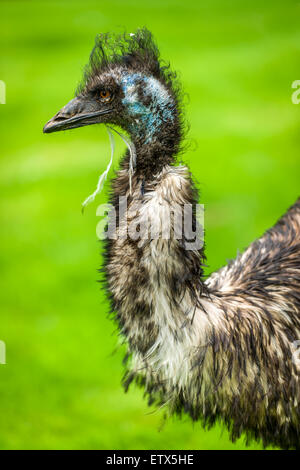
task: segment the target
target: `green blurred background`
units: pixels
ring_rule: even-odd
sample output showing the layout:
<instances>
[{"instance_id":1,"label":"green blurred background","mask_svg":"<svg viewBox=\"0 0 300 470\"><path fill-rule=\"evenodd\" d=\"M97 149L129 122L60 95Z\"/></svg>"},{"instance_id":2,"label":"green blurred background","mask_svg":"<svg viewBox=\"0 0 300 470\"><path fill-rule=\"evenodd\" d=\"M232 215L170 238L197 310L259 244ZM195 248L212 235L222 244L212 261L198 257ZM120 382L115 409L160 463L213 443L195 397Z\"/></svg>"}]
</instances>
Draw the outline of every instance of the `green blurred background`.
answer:
<instances>
[{"instance_id":1,"label":"green blurred background","mask_svg":"<svg viewBox=\"0 0 300 470\"><path fill-rule=\"evenodd\" d=\"M125 395L120 385L124 350L116 347L118 341L114 325L107 319L108 305L99 285L97 269L101 263L99 242L96 236L96 203L81 214L81 202L94 190L98 176L105 168L109 158L109 142L104 127L94 126L49 136L41 134L44 123L72 98L97 33L125 28L130 32L145 24L154 33L162 54L180 74L185 90L189 94L186 110L191 129L188 138L192 145L184 158L189 164L201 191L201 200L207 210L205 217L208 273L224 264L274 223L299 195L300 105L291 104L292 82L299 78L300 31L299 26L300 7L298 2L283 1L162 1L121 0L99 1L1 1L0 60L0 79L7 83L7 105L0 105L1 265L0 339L6 342L8 364L0 366L0 448L136 449L241 449L245 447L243 438L233 445L220 425L207 432L188 420L168 420L161 430L162 412L148 409L141 390L133 388ZM103 203L107 197L107 187L96 202ZM118 143L118 154L124 146Z\"/></svg>"}]
</instances>

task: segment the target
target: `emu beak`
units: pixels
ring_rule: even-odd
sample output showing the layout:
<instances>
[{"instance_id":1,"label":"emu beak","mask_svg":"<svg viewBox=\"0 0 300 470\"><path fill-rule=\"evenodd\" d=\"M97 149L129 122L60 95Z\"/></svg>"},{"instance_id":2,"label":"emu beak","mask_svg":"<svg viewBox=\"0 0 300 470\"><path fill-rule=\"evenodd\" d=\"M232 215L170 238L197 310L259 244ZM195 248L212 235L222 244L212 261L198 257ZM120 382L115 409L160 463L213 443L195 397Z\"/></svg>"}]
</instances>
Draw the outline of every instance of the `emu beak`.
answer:
<instances>
[{"instance_id":1,"label":"emu beak","mask_svg":"<svg viewBox=\"0 0 300 470\"><path fill-rule=\"evenodd\" d=\"M84 126L99 123L101 122L101 117L99 120L99 116L105 115L111 112L113 109L109 109L97 110L97 104L93 101L80 97L76 97L68 103L51 119L47 122L43 129L43 133L50 133L58 131L66 130Z\"/></svg>"}]
</instances>

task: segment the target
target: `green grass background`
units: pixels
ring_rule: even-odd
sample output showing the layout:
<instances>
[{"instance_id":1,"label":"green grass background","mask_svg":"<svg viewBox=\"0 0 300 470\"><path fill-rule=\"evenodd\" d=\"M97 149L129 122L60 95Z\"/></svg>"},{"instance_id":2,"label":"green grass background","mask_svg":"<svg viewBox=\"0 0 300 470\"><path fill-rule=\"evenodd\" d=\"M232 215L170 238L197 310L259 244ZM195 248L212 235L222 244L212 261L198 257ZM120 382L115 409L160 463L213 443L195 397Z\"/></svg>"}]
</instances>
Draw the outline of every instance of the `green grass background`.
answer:
<instances>
[{"instance_id":1,"label":"green grass background","mask_svg":"<svg viewBox=\"0 0 300 470\"><path fill-rule=\"evenodd\" d=\"M101 263L99 242L96 236L96 203L81 216L81 202L94 190L98 176L106 167L110 152L108 139L104 127L94 126L49 136L42 134L42 127L73 95L97 33L125 26L129 33L144 24L154 33L162 53L180 73L185 90L189 96L186 111L191 127L188 139L193 143L185 156L198 183L206 210L205 218L208 273L224 264L274 223L299 195L299 125L300 107L291 103L292 81L300 79L299 62L300 42L299 3L288 1L172 1L150 0L80 1L1 1L0 40L0 79L7 83L7 105L0 105L0 183L1 199L0 263L1 271L0 310L0 339L6 342L8 364L0 366L0 448L35 449L241 449L245 447L243 438L233 445L220 425L207 432L188 420L169 420L160 431L162 412L148 409L141 390L133 389L125 395L120 385L123 351L118 348L114 325L107 319L108 305L97 282L97 269ZM106 201L107 189L98 199L98 203ZM118 155L124 149L119 142ZM258 443L249 448L261 448Z\"/></svg>"}]
</instances>

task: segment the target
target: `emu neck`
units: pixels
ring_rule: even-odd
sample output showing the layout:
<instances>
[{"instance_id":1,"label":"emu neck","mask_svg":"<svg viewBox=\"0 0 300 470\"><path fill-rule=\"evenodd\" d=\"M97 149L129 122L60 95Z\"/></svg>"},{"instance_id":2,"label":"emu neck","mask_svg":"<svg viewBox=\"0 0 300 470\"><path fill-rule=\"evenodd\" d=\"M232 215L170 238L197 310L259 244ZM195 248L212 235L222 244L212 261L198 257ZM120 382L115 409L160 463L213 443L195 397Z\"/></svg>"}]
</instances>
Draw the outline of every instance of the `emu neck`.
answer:
<instances>
[{"instance_id":1,"label":"emu neck","mask_svg":"<svg viewBox=\"0 0 300 470\"><path fill-rule=\"evenodd\" d=\"M115 238L108 243L106 274L113 302L113 310L117 312L117 317L121 329L127 338L131 349L144 354L158 341L158 332L161 321L166 325L165 334L175 340L184 335L186 330L180 327L188 321L192 321L193 315L201 296L208 294L203 279L203 265L205 258L203 247L186 248L187 237L182 232L182 238L175 238L175 225L183 214L184 205L193 205L198 201L188 170L185 166L169 166L163 161L163 169L157 173L157 166L153 168L146 163L144 168L139 167L132 179L132 192L129 196L128 172L125 161L122 169L113 182L113 197L112 202L118 215ZM159 236L151 238L150 230L144 238L139 235L144 223L149 227L155 227L170 216L170 238L163 236L159 225ZM127 196L128 209L127 218L119 204L119 196ZM149 179L141 178L138 171L144 175L149 171ZM137 160L141 157L137 149Z\"/></svg>"},{"instance_id":2,"label":"emu neck","mask_svg":"<svg viewBox=\"0 0 300 470\"><path fill-rule=\"evenodd\" d=\"M142 176L147 180L151 180L157 174L161 172L165 166L174 164L176 159L176 155L179 149L180 139L179 129L174 126L170 126L168 135L163 130L154 135L149 139L146 134L139 137L131 133L131 138L135 146L137 155L136 170L137 175Z\"/></svg>"},{"instance_id":3,"label":"emu neck","mask_svg":"<svg viewBox=\"0 0 300 470\"><path fill-rule=\"evenodd\" d=\"M135 146L137 155L136 170L137 174L149 180L163 169L166 165L171 165L175 162L176 156L180 148L180 144L182 139L182 127L176 103L168 94L164 101L151 103L148 107L139 105L142 109L141 114L137 114L135 118L129 122L124 123L124 128L129 134L131 139ZM137 106L135 102L134 106Z\"/></svg>"}]
</instances>

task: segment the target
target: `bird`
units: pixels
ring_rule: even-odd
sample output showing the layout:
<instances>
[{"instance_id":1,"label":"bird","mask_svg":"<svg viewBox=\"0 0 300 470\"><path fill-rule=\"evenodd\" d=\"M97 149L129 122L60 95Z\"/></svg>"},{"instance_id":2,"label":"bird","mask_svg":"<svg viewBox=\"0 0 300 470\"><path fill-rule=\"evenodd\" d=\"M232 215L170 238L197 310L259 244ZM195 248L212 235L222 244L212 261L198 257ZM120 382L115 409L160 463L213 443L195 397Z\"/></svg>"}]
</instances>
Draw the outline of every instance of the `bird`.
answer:
<instances>
[{"instance_id":1,"label":"bird","mask_svg":"<svg viewBox=\"0 0 300 470\"><path fill-rule=\"evenodd\" d=\"M128 147L111 182L110 203L113 208L109 217L115 217L111 236L104 241L104 285L109 297L112 316L126 345L125 370L122 382L126 392L132 382L143 388L149 405L164 408L166 415L187 416L207 429L219 421L227 428L233 442L243 435L247 445L253 441L283 449L300 449L300 361L298 355L300 333L300 197L276 223L234 259L209 276L205 275L206 262L205 245L195 234L204 230L197 217L198 192L188 166L182 162L186 126L183 111L183 92L178 76L160 56L160 52L151 32L143 26L132 33L102 33L98 36L74 98L59 111L44 127L44 134L95 124L104 124L113 132L116 126L125 132L124 139ZM191 227L180 237L175 234L181 228L185 207L190 207ZM163 237L161 225L170 212L170 237ZM150 222L158 228L149 236L144 228ZM126 212L122 208L122 200L126 200Z\"/></svg>"}]
</instances>

